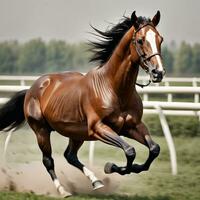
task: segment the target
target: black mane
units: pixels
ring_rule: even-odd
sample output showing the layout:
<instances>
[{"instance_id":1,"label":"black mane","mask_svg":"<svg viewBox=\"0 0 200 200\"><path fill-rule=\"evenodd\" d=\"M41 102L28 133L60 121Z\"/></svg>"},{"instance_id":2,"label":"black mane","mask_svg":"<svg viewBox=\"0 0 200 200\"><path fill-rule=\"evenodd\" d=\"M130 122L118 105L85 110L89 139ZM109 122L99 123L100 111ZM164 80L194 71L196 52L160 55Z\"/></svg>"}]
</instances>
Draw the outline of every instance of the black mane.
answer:
<instances>
[{"instance_id":1,"label":"black mane","mask_svg":"<svg viewBox=\"0 0 200 200\"><path fill-rule=\"evenodd\" d=\"M90 42L90 49L93 53L92 57L90 58L90 62L96 62L101 65L105 64L112 54L114 50L126 32L130 29L133 24L130 18L126 17L123 17L123 18L120 22L104 32L99 30L92 26L92 28L97 32L92 34L98 37L98 41L96 42ZM152 21L148 18L142 17L138 17L138 21L137 19L138 24L150 23L148 22Z\"/></svg>"}]
</instances>

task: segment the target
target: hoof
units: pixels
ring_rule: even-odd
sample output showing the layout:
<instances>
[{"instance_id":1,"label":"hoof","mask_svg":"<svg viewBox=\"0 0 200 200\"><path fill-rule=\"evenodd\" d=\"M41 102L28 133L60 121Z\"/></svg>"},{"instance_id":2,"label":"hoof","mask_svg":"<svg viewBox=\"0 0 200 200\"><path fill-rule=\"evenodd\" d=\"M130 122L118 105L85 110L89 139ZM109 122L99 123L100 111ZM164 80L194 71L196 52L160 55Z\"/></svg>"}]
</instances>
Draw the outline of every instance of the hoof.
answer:
<instances>
[{"instance_id":1,"label":"hoof","mask_svg":"<svg viewBox=\"0 0 200 200\"><path fill-rule=\"evenodd\" d=\"M93 189L94 190L100 189L100 188L104 187L104 184L101 182L103 181L97 180L96 181L92 183Z\"/></svg>"},{"instance_id":2,"label":"hoof","mask_svg":"<svg viewBox=\"0 0 200 200\"><path fill-rule=\"evenodd\" d=\"M110 174L117 171L115 170L117 169L114 169L118 167L113 163L109 163L109 162L105 164L104 171L106 174Z\"/></svg>"},{"instance_id":3,"label":"hoof","mask_svg":"<svg viewBox=\"0 0 200 200\"><path fill-rule=\"evenodd\" d=\"M64 190L64 189L61 185L58 189L58 191L59 193L62 198L67 198L71 196L72 196L72 194Z\"/></svg>"},{"instance_id":4,"label":"hoof","mask_svg":"<svg viewBox=\"0 0 200 200\"><path fill-rule=\"evenodd\" d=\"M67 198L72 196L72 194L68 192L65 191L63 194L60 194L62 198Z\"/></svg>"}]
</instances>

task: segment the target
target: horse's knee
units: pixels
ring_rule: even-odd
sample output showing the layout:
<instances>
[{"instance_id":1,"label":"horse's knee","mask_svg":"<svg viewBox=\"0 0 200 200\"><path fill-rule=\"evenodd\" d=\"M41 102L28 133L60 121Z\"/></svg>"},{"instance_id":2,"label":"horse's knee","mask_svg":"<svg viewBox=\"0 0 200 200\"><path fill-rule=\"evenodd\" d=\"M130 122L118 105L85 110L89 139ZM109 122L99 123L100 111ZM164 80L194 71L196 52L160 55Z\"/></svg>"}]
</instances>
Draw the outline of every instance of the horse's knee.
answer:
<instances>
[{"instance_id":1,"label":"horse's knee","mask_svg":"<svg viewBox=\"0 0 200 200\"><path fill-rule=\"evenodd\" d=\"M158 144L154 144L150 149L150 153L155 157L157 157L159 155L160 151L160 146Z\"/></svg>"},{"instance_id":2,"label":"horse's knee","mask_svg":"<svg viewBox=\"0 0 200 200\"><path fill-rule=\"evenodd\" d=\"M54 162L53 158L44 156L43 159L43 163L47 170L47 171L52 170L54 170Z\"/></svg>"},{"instance_id":3,"label":"horse's knee","mask_svg":"<svg viewBox=\"0 0 200 200\"><path fill-rule=\"evenodd\" d=\"M127 157L135 158L136 154L135 149L133 147L129 147L125 149L125 153Z\"/></svg>"}]
</instances>

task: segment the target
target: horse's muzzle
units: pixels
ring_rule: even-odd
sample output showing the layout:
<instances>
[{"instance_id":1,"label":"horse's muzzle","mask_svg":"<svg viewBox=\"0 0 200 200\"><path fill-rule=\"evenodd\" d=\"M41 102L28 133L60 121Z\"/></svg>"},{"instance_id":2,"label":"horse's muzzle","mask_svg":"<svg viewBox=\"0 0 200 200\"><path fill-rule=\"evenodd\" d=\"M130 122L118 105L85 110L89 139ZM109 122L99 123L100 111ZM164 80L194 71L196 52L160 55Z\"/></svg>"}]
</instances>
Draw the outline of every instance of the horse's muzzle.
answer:
<instances>
[{"instance_id":1,"label":"horse's muzzle","mask_svg":"<svg viewBox=\"0 0 200 200\"><path fill-rule=\"evenodd\" d=\"M151 72L152 82L157 83L161 82L163 78L163 77L165 74L165 70L161 71L157 70L158 69L153 69Z\"/></svg>"}]
</instances>

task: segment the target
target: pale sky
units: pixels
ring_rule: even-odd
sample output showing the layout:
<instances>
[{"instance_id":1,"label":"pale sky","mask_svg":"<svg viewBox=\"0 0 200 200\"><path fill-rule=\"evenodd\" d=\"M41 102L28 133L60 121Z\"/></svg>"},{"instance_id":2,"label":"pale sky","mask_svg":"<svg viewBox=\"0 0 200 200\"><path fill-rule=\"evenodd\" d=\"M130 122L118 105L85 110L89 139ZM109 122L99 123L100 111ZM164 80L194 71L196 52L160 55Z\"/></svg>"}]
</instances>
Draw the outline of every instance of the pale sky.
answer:
<instances>
[{"instance_id":1,"label":"pale sky","mask_svg":"<svg viewBox=\"0 0 200 200\"><path fill-rule=\"evenodd\" d=\"M90 24L105 31L109 21L115 23L119 21L123 15L130 16L135 9L138 16L153 17L158 9L161 11L161 20L158 29L159 31L164 37L165 42L168 43L173 40L177 42L184 40L191 43L200 42L200 0L118 0L0 0L0 40L17 39L21 41L26 41L30 39L39 37L45 40L56 39L63 39L69 42L73 42L86 41L92 37L88 32L92 30L89 25Z\"/></svg>"}]
</instances>

